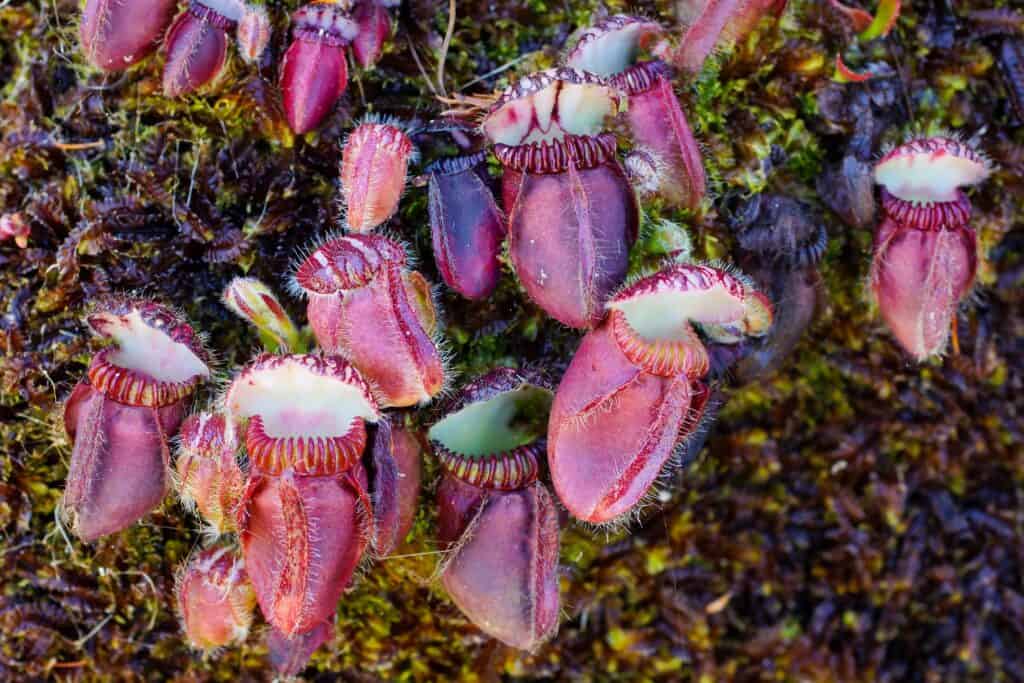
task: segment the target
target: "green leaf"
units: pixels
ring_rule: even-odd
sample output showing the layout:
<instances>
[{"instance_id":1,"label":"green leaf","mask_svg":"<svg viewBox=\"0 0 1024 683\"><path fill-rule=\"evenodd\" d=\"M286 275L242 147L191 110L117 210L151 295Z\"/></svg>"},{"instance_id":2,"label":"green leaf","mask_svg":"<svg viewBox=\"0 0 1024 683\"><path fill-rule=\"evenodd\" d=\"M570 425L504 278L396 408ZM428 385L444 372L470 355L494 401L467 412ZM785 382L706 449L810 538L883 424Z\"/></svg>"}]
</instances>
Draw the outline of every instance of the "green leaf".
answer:
<instances>
[{"instance_id":1,"label":"green leaf","mask_svg":"<svg viewBox=\"0 0 1024 683\"><path fill-rule=\"evenodd\" d=\"M872 22L863 32L859 34L859 40L868 41L888 35L894 26L899 16L901 8L901 0L881 0L877 11Z\"/></svg>"}]
</instances>

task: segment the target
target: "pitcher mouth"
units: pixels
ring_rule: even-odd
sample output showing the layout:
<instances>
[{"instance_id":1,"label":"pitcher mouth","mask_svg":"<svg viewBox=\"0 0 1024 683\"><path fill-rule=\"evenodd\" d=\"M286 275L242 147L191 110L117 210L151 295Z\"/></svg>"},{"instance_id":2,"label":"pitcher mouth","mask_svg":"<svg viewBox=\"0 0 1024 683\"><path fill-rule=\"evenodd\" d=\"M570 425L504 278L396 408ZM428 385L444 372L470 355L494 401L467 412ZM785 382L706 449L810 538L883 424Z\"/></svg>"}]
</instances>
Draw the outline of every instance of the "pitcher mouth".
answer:
<instances>
[{"instance_id":1,"label":"pitcher mouth","mask_svg":"<svg viewBox=\"0 0 1024 683\"><path fill-rule=\"evenodd\" d=\"M605 78L612 79L611 84L618 88L623 89L612 78L630 70L630 67L636 64L642 50L650 45L651 41L666 32L660 24L642 16L630 16L626 14L616 14L602 19L596 24L583 32L580 38L565 57L565 65Z\"/></svg>"},{"instance_id":2,"label":"pitcher mouth","mask_svg":"<svg viewBox=\"0 0 1024 683\"><path fill-rule=\"evenodd\" d=\"M642 368L651 374L668 377L684 374L690 377L702 377L709 371L709 354L689 322L683 321L674 336L651 339L647 338L633 327L625 313L614 309L610 315L610 323L615 340L619 348L631 363Z\"/></svg>"},{"instance_id":3,"label":"pitcher mouth","mask_svg":"<svg viewBox=\"0 0 1024 683\"><path fill-rule=\"evenodd\" d=\"M663 62L658 60L641 62L630 66L609 79L609 83L617 89L629 96L635 96L652 89L662 79L670 79L673 73L672 68Z\"/></svg>"},{"instance_id":4,"label":"pitcher mouth","mask_svg":"<svg viewBox=\"0 0 1024 683\"><path fill-rule=\"evenodd\" d=\"M546 451L544 437L547 427L547 417L553 397L548 389L530 383L513 369L503 368L486 375L464 388L455 409L430 428L428 436L444 470L464 482L482 488L500 490L514 490L528 485L537 479L540 461Z\"/></svg>"},{"instance_id":5,"label":"pitcher mouth","mask_svg":"<svg viewBox=\"0 0 1024 683\"><path fill-rule=\"evenodd\" d=\"M992 171L991 162L969 145L952 138L939 136L925 139L914 139L890 151L875 165L874 174L875 182L883 186L892 197L913 204L924 204L958 201L960 187L981 183Z\"/></svg>"},{"instance_id":6,"label":"pitcher mouth","mask_svg":"<svg viewBox=\"0 0 1024 683\"><path fill-rule=\"evenodd\" d=\"M886 214L904 228L923 230L932 230L953 229L964 226L969 223L972 210L970 201L961 189L956 191L956 197L951 201L931 202L906 201L890 193L887 189L883 188L881 192L882 205Z\"/></svg>"},{"instance_id":7,"label":"pitcher mouth","mask_svg":"<svg viewBox=\"0 0 1024 683\"><path fill-rule=\"evenodd\" d=\"M301 435L276 437L268 435L262 416L256 415L249 419L246 435L246 451L254 467L265 474L278 475L291 468L296 474L321 475L339 474L351 468L360 458L366 445L367 435L363 419L354 418L350 421L347 431L337 436L305 436Z\"/></svg>"},{"instance_id":8,"label":"pitcher mouth","mask_svg":"<svg viewBox=\"0 0 1024 683\"><path fill-rule=\"evenodd\" d=\"M537 480L539 468L538 462L545 452L545 445L541 442L527 444L502 453L483 456L469 456L449 450L435 441L433 446L440 463L445 472L468 484L481 488L497 490L513 490L525 487Z\"/></svg>"},{"instance_id":9,"label":"pitcher mouth","mask_svg":"<svg viewBox=\"0 0 1024 683\"><path fill-rule=\"evenodd\" d=\"M357 461L366 443L365 421L377 422L380 412L367 384L348 362L337 356L304 355L276 356L264 354L242 371L231 385L225 399L225 408L230 418L238 424L246 423L246 449L255 466L267 473L279 473L288 468L307 474L331 474L345 471Z\"/></svg>"},{"instance_id":10,"label":"pitcher mouth","mask_svg":"<svg viewBox=\"0 0 1024 683\"><path fill-rule=\"evenodd\" d=\"M711 329L736 330L746 336L761 336L771 326L771 306L763 295L749 290L743 281L723 270L709 266L677 263L625 287L607 303L613 335L620 349L629 360L649 373L661 376L674 376L681 373L693 378L699 378L708 372L709 362L707 350L696 334L693 325L698 324Z\"/></svg>"},{"instance_id":11,"label":"pitcher mouth","mask_svg":"<svg viewBox=\"0 0 1024 683\"><path fill-rule=\"evenodd\" d=\"M664 31L661 25L646 18L624 15L614 15L605 18L583 32L576 44L566 57L565 63L569 66L589 72L602 77L611 77L624 71L631 65L635 63L641 51L650 42L651 38L661 35Z\"/></svg>"},{"instance_id":12,"label":"pitcher mouth","mask_svg":"<svg viewBox=\"0 0 1024 683\"><path fill-rule=\"evenodd\" d=\"M483 131L493 143L513 146L537 142L548 142L561 139L568 135L595 135L603 129L605 120L617 113L621 97L604 79L577 69L557 68L528 75L508 88L492 106L483 123Z\"/></svg>"},{"instance_id":13,"label":"pitcher mouth","mask_svg":"<svg viewBox=\"0 0 1024 683\"><path fill-rule=\"evenodd\" d=\"M215 27L225 31L234 30L238 22L243 17L244 5L240 2L229 0L190 0L188 11L201 20Z\"/></svg>"},{"instance_id":14,"label":"pitcher mouth","mask_svg":"<svg viewBox=\"0 0 1024 683\"><path fill-rule=\"evenodd\" d=\"M114 299L101 304L87 318L87 323L97 335L113 341L115 345L98 352L88 370L90 384L110 398L126 405L161 407L178 402L192 393L201 380L210 376L210 370L206 362L207 354L198 336L180 316L169 308L153 302L127 299Z\"/></svg>"},{"instance_id":15,"label":"pitcher mouth","mask_svg":"<svg viewBox=\"0 0 1024 683\"><path fill-rule=\"evenodd\" d=\"M191 395L200 382L201 375L194 375L182 381L159 380L142 371L124 367L116 362L115 358L118 350L108 348L97 353L88 370L89 383L97 390L112 400L125 405L159 408L177 403Z\"/></svg>"}]
</instances>

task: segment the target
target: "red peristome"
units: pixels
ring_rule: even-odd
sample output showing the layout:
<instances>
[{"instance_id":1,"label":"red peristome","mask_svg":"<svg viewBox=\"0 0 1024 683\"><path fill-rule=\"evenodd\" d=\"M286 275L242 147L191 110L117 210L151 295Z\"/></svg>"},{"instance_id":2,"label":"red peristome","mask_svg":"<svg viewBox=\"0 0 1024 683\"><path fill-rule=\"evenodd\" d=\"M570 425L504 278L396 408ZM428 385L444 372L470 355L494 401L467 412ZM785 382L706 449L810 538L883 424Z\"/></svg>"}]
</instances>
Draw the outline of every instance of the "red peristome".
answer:
<instances>
[{"instance_id":1,"label":"red peristome","mask_svg":"<svg viewBox=\"0 0 1024 683\"><path fill-rule=\"evenodd\" d=\"M435 260L442 278L449 287L469 299L484 299L494 291L500 276L499 257L505 234L504 218L496 205L485 164L485 151L473 155L440 160L429 167L428 204Z\"/></svg>"},{"instance_id":2,"label":"red peristome","mask_svg":"<svg viewBox=\"0 0 1024 683\"><path fill-rule=\"evenodd\" d=\"M972 285L977 268L976 239L974 231L965 225L942 229L918 229L902 224L887 215L878 229L871 275L871 285L884 320L903 348L919 362L945 349L957 307Z\"/></svg>"},{"instance_id":3,"label":"red peristome","mask_svg":"<svg viewBox=\"0 0 1024 683\"><path fill-rule=\"evenodd\" d=\"M557 631L559 611L558 576L559 529L558 515L550 495L542 484L535 483L527 488L505 492L488 492L479 509L458 542L458 547L442 575L442 583L457 606L484 632L513 647L532 652Z\"/></svg>"},{"instance_id":4,"label":"red peristome","mask_svg":"<svg viewBox=\"0 0 1024 683\"><path fill-rule=\"evenodd\" d=\"M235 531L237 512L245 486L245 476L236 459L237 444L226 428L227 424L223 415L205 413L190 416L182 423L180 434L180 449L175 465L180 496L187 502L194 504L205 521L220 534Z\"/></svg>"},{"instance_id":5,"label":"red peristome","mask_svg":"<svg viewBox=\"0 0 1024 683\"><path fill-rule=\"evenodd\" d=\"M691 379L684 374L666 377L651 374L630 361L617 344L608 324L586 334L564 375L556 393L549 420L548 441L548 459L552 482L561 501L576 518L595 523L610 522L629 512L641 501L672 454L678 440L680 428L689 412L692 394Z\"/></svg>"},{"instance_id":6,"label":"red peristome","mask_svg":"<svg viewBox=\"0 0 1024 683\"><path fill-rule=\"evenodd\" d=\"M95 355L87 373L90 384L98 391L106 395L113 400L126 405L147 406L163 406L181 402L191 394L199 383L200 377L195 375L179 381L160 381L134 368L118 365L116 357L120 350L108 347ZM153 360L155 364L161 362L157 359Z\"/></svg>"},{"instance_id":7,"label":"red peristome","mask_svg":"<svg viewBox=\"0 0 1024 683\"><path fill-rule=\"evenodd\" d=\"M318 127L332 110L346 89L348 77L345 49L356 35L357 26L338 4L314 2L299 9L293 15L293 40L285 54L280 73L280 83L286 117L295 134L304 134Z\"/></svg>"},{"instance_id":8,"label":"red peristome","mask_svg":"<svg viewBox=\"0 0 1024 683\"><path fill-rule=\"evenodd\" d=\"M275 475L291 470L300 475L322 475L346 471L359 461L366 443L366 427L361 419L353 420L348 430L341 434L308 436L304 435L276 436L269 434L261 415L254 415L249 419L246 435L246 450L252 463L265 473Z\"/></svg>"},{"instance_id":9,"label":"red peristome","mask_svg":"<svg viewBox=\"0 0 1024 683\"><path fill-rule=\"evenodd\" d=\"M421 461L424 444L418 434L405 427L393 426L386 420L382 420L378 425L371 457L371 499L373 504L375 528L374 549L378 556L388 555L403 541L411 529L415 517L421 482Z\"/></svg>"},{"instance_id":10,"label":"red peristome","mask_svg":"<svg viewBox=\"0 0 1024 683\"><path fill-rule=\"evenodd\" d=\"M176 431L185 413L184 401L158 407L125 405L109 398L84 381L74 390L65 408L65 423L74 443L62 508L70 516L73 531L83 540L88 542L126 528L140 519L159 504L165 495L170 457L167 441Z\"/></svg>"},{"instance_id":11,"label":"red peristome","mask_svg":"<svg viewBox=\"0 0 1024 683\"><path fill-rule=\"evenodd\" d=\"M90 62L95 66L106 71L120 71L138 62L156 50L158 43L172 19L177 4L176 0L135 0L128 2L117 0L86 0L79 31L83 51Z\"/></svg>"},{"instance_id":12,"label":"red peristome","mask_svg":"<svg viewBox=\"0 0 1024 683\"><path fill-rule=\"evenodd\" d=\"M246 638L252 621L256 598L241 558L226 547L214 547L200 552L191 558L180 574L176 588L178 609L185 635L193 647L209 651L234 643L242 643Z\"/></svg>"},{"instance_id":13,"label":"red peristome","mask_svg":"<svg viewBox=\"0 0 1024 683\"><path fill-rule=\"evenodd\" d=\"M346 211L345 216L348 229L358 232L368 232L387 221L397 209L405 184L409 161L412 151L412 142L402 129L391 124L367 122L360 125L350 134L344 148L340 170L341 188Z\"/></svg>"},{"instance_id":14,"label":"red peristome","mask_svg":"<svg viewBox=\"0 0 1024 683\"><path fill-rule=\"evenodd\" d=\"M762 17L768 14L781 15L787 4L786 0L687 0L681 4L683 11L680 18L688 27L672 60L675 65L687 71L698 72L707 57L720 41L733 42L741 39L754 28Z\"/></svg>"},{"instance_id":15,"label":"red peristome","mask_svg":"<svg viewBox=\"0 0 1024 683\"><path fill-rule=\"evenodd\" d=\"M440 464L445 473L470 485L489 490L516 490L532 484L537 479L540 460L544 454L543 435L552 393L520 371L509 367L500 367L481 376L464 386L450 403L445 416L431 427L428 434Z\"/></svg>"},{"instance_id":16,"label":"red peristome","mask_svg":"<svg viewBox=\"0 0 1024 683\"><path fill-rule=\"evenodd\" d=\"M356 6L352 17L358 26L358 33L352 43L352 52L358 64L365 69L374 65L381 55L384 43L391 33L391 21L390 16L385 7L376 0L364 0Z\"/></svg>"},{"instance_id":17,"label":"red peristome","mask_svg":"<svg viewBox=\"0 0 1024 683\"><path fill-rule=\"evenodd\" d=\"M168 97L175 97L190 93L211 82L221 74L227 61L228 31L234 30L236 21L197 0L191 0L188 9L180 14L169 29L165 43L167 55L163 73L163 92Z\"/></svg>"},{"instance_id":18,"label":"red peristome","mask_svg":"<svg viewBox=\"0 0 1024 683\"><path fill-rule=\"evenodd\" d=\"M428 401L443 389L445 378L441 355L432 337L437 321L428 283L417 273L404 271L404 250L388 238L355 235L332 240L313 252L299 267L295 280L310 296L307 312L310 324L320 346L331 353L342 353L374 386L383 405L394 407L404 407Z\"/></svg>"},{"instance_id":19,"label":"red peristome","mask_svg":"<svg viewBox=\"0 0 1024 683\"><path fill-rule=\"evenodd\" d=\"M631 326L626 315L622 311L612 310L607 324L620 350L631 363L651 374L663 377L672 377L681 374L691 377L702 377L707 373L709 366L709 359L707 351L690 324L686 322L675 339L659 340L647 340Z\"/></svg>"},{"instance_id":20,"label":"red peristome","mask_svg":"<svg viewBox=\"0 0 1024 683\"><path fill-rule=\"evenodd\" d=\"M514 268L527 294L552 317L569 326L583 328L595 326L603 318L603 305L608 296L622 281L628 267L629 250L638 235L639 211L635 195L616 157L616 143L613 135L605 134L595 137L569 136L563 139L513 147L497 144L495 152L505 168L503 198L514 203L506 207L509 217L510 252Z\"/></svg>"},{"instance_id":21,"label":"red peristome","mask_svg":"<svg viewBox=\"0 0 1024 683\"><path fill-rule=\"evenodd\" d=\"M610 80L628 94L629 107L626 115L634 145L655 155L658 172L657 192L673 205L696 209L704 196L706 188L705 174L700 151L691 129L674 92L667 67L661 61L639 63Z\"/></svg>"},{"instance_id":22,"label":"red peristome","mask_svg":"<svg viewBox=\"0 0 1024 683\"><path fill-rule=\"evenodd\" d=\"M268 476L253 468L239 518L240 535L248 572L252 580L261 610L268 622L289 639L308 632L332 618L337 603L349 582L367 544L370 534L366 525L369 511L360 509L368 479L362 466L357 464L347 474L330 476L295 475L290 469L277 476Z\"/></svg>"},{"instance_id":23,"label":"red peristome","mask_svg":"<svg viewBox=\"0 0 1024 683\"><path fill-rule=\"evenodd\" d=\"M468 458L439 446L436 448L438 460L445 471L453 477L473 486L494 490L516 490L536 481L539 469L538 461L544 454L543 444L531 444L509 451L491 455Z\"/></svg>"},{"instance_id":24,"label":"red peristome","mask_svg":"<svg viewBox=\"0 0 1024 683\"><path fill-rule=\"evenodd\" d=\"M913 202L901 200L884 189L881 192L882 206L885 214L899 225L921 230L956 229L967 225L971 215L971 205L965 194L958 189L955 200L938 202Z\"/></svg>"}]
</instances>

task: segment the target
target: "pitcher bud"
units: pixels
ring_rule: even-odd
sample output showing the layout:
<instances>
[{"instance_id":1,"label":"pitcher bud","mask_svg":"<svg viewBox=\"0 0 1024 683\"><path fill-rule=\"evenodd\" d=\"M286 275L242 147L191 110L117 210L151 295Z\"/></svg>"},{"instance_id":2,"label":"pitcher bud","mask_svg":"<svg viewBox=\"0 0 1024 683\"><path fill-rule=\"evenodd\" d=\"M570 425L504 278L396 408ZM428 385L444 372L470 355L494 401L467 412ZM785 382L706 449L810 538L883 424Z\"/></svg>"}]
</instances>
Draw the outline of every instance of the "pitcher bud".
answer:
<instances>
[{"instance_id":1,"label":"pitcher bud","mask_svg":"<svg viewBox=\"0 0 1024 683\"><path fill-rule=\"evenodd\" d=\"M345 208L345 220L349 229L356 232L368 232L383 224L396 212L405 186L409 161L413 151L412 142L400 127L387 123L370 121L360 124L348 137L343 152L340 173L342 195Z\"/></svg>"},{"instance_id":2,"label":"pitcher bud","mask_svg":"<svg viewBox=\"0 0 1024 683\"><path fill-rule=\"evenodd\" d=\"M286 117L293 132L301 135L318 127L335 106L347 87L348 78L346 48L358 33L358 26L339 3L313 2L300 8L292 15L293 39L284 57L281 68L280 83Z\"/></svg>"},{"instance_id":3,"label":"pitcher bud","mask_svg":"<svg viewBox=\"0 0 1024 683\"><path fill-rule=\"evenodd\" d=\"M177 17L169 30L165 41L166 57L163 74L163 92L168 97L175 97L193 92L218 78L222 73L227 62L228 32L234 31L243 14L241 3L231 0L190 0L188 8Z\"/></svg>"},{"instance_id":4,"label":"pitcher bud","mask_svg":"<svg viewBox=\"0 0 1024 683\"><path fill-rule=\"evenodd\" d=\"M247 638L257 600L248 578L242 558L225 545L204 550L194 555L180 571L176 586L177 604L183 630L189 643L197 649L209 651L229 645L242 643Z\"/></svg>"},{"instance_id":5,"label":"pitcher bud","mask_svg":"<svg viewBox=\"0 0 1024 683\"><path fill-rule=\"evenodd\" d=\"M186 504L195 508L209 526L218 534L236 531L237 510L245 487L245 476L236 459L238 445L234 437L234 430L228 430L224 416L219 414L202 413L186 418L181 427L179 451L175 466L179 495Z\"/></svg>"},{"instance_id":6,"label":"pitcher bud","mask_svg":"<svg viewBox=\"0 0 1024 683\"><path fill-rule=\"evenodd\" d=\"M136 0L132 2L112 2L108 0L87 0L83 10L79 32L82 49L87 59L97 68L110 72L121 71L140 61L155 51L173 17L177 4L176 0Z\"/></svg>"},{"instance_id":7,"label":"pitcher bud","mask_svg":"<svg viewBox=\"0 0 1024 683\"><path fill-rule=\"evenodd\" d=\"M270 288L256 278L235 277L223 292L223 303L240 317L254 325L260 332L274 340L279 348L288 351L301 351L304 345L299 331Z\"/></svg>"}]
</instances>

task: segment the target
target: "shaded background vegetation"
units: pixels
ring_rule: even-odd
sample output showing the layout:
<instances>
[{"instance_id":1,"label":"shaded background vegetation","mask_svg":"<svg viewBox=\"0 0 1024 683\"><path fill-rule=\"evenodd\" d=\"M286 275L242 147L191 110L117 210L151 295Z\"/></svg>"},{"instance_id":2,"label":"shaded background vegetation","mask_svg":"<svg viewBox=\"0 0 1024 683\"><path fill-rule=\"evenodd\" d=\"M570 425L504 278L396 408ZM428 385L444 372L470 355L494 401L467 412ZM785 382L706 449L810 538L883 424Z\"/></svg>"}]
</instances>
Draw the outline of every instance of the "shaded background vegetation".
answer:
<instances>
[{"instance_id":1,"label":"shaded background vegetation","mask_svg":"<svg viewBox=\"0 0 1024 683\"><path fill-rule=\"evenodd\" d=\"M997 61L1005 37L980 30L970 11L993 8L993 2L918 0L909 4L890 38L859 47L825 2L793 2L780 23L771 22L678 87L705 149L713 196L700 213L673 216L691 232L700 257L727 257L734 242L727 220L731 206L763 190L806 200L827 225L831 243L822 267L827 305L783 372L731 394L697 462L673 479L633 531L604 536L570 525L562 539L564 621L556 639L530 657L484 639L429 579L436 561L429 485L414 533L395 556L371 566L341 603L336 638L315 656L306 677L363 681L522 678L572 680L1024 681L1024 347L1023 112L1014 112ZM238 64L215 93L170 102L159 94L159 55L124 75L105 77L85 66L77 52L75 0L0 3L0 212L23 211L32 224L28 249L0 242L0 680L269 680L259 632L246 645L205 660L186 649L171 602L175 569L201 540L194 519L172 500L134 527L88 547L61 534L54 521L71 450L56 421L58 407L86 366L93 343L80 320L81 306L105 291L137 291L177 304L207 333L226 373L257 349L256 336L219 304L218 294L231 277L248 272L283 290L295 250L337 225L336 168L343 132L366 111L427 118L440 109L412 53L434 75L447 19L447 2L405 0L397 31L376 71L357 74L343 103L318 135L293 140L285 131L272 85L293 1L271 3L277 33L257 71ZM918 367L910 365L883 328L864 291L872 229L849 227L834 210L833 185L816 183L847 154L870 154L914 130L975 132L1000 170L972 195L983 254L978 291L958 321L962 352ZM505 85L508 76L552 64L572 32L603 12L638 10L670 21L674 8L663 2L599 4L590 0L458 0L456 28L443 73L447 92L477 93ZM508 270L496 296L479 305L442 293L455 371L464 379L500 363L541 365L557 379L579 338L527 304ZM434 278L423 188L410 188L393 228L420 252L422 268ZM860 86L831 84L833 59L841 49L852 64L886 61L894 74ZM654 262L663 246L656 234L640 242L635 267ZM293 315L303 320L301 301L285 299ZM511 71L473 81L518 59ZM648 219L667 214L650 204Z\"/></svg>"}]
</instances>

